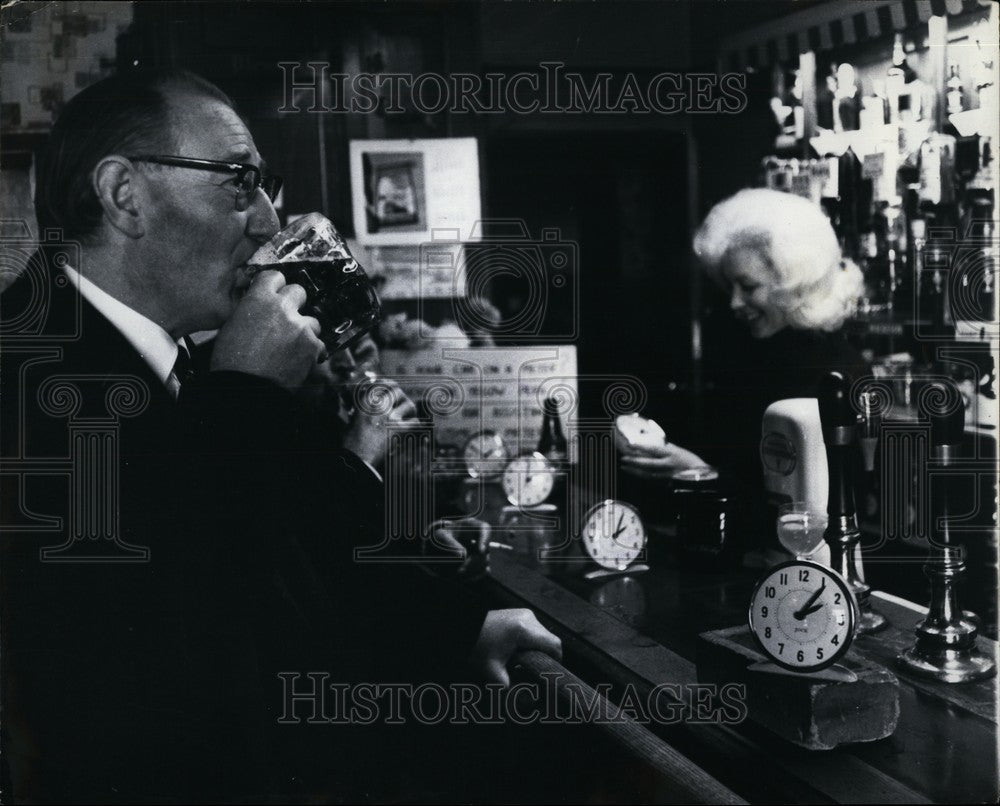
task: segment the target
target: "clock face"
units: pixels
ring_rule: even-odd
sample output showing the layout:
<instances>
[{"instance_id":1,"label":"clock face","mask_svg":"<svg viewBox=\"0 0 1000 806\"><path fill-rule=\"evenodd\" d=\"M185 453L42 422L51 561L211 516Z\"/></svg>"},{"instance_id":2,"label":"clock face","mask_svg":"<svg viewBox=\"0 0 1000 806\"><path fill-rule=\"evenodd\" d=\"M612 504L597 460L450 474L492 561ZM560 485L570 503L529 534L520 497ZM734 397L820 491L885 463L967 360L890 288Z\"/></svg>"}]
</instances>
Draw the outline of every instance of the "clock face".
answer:
<instances>
[{"instance_id":1,"label":"clock face","mask_svg":"<svg viewBox=\"0 0 1000 806\"><path fill-rule=\"evenodd\" d=\"M515 506L530 507L540 504L546 500L553 490L555 479L553 469L544 455L536 452L515 458L508 465L503 474L502 487L509 502Z\"/></svg>"},{"instance_id":2,"label":"clock face","mask_svg":"<svg viewBox=\"0 0 1000 806\"><path fill-rule=\"evenodd\" d=\"M637 511L631 505L615 500L606 500L591 509L586 515L581 533L584 547L590 557L598 564L605 568L623 571L632 561L636 559L645 547L646 535L644 527Z\"/></svg>"},{"instance_id":3,"label":"clock face","mask_svg":"<svg viewBox=\"0 0 1000 806\"><path fill-rule=\"evenodd\" d=\"M786 669L802 672L815 671L829 666L845 653L853 640L857 615L857 604L852 593L840 575L825 566L809 561L789 561L770 569L759 581L751 598L749 616L750 629L761 649L776 663Z\"/></svg>"},{"instance_id":4,"label":"clock face","mask_svg":"<svg viewBox=\"0 0 1000 806\"><path fill-rule=\"evenodd\" d=\"M468 474L472 478L486 478L493 477L501 473L509 457L507 449L499 435L492 431L484 430L470 437L463 450L463 456Z\"/></svg>"}]
</instances>

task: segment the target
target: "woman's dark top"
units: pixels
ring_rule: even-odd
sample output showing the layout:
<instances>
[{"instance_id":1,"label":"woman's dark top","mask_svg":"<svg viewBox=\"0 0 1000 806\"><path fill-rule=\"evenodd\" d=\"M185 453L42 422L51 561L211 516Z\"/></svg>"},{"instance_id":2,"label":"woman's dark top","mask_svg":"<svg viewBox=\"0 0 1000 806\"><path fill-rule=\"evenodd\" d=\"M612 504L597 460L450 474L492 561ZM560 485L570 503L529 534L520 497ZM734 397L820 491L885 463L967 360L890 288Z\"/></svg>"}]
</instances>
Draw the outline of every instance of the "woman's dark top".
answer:
<instances>
[{"instance_id":1,"label":"woman's dark top","mask_svg":"<svg viewBox=\"0 0 1000 806\"><path fill-rule=\"evenodd\" d=\"M770 403L787 398L814 397L820 380L829 371L839 371L857 380L870 374L870 369L862 357L847 341L842 332L830 333L786 328L770 338L760 339L747 338L737 343L731 342L725 355L715 362L707 376L706 407L701 438L693 448L708 462L719 468L742 511L747 512L756 527L771 516L766 509L759 447L763 414Z\"/></svg>"}]
</instances>

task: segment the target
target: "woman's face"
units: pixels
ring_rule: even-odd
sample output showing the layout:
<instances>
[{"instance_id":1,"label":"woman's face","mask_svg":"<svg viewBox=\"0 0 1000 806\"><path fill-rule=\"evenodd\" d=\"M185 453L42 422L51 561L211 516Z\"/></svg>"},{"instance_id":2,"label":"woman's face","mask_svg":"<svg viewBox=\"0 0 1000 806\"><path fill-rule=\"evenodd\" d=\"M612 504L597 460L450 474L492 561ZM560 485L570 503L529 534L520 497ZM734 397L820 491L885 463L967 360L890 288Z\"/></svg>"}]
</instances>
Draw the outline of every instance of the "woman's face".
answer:
<instances>
[{"instance_id":1,"label":"woman's face","mask_svg":"<svg viewBox=\"0 0 1000 806\"><path fill-rule=\"evenodd\" d=\"M730 307L737 319L745 322L755 338L768 338L788 325L784 312L773 303L776 280L773 270L758 250L750 247L734 247L725 256L722 266L722 275L730 291Z\"/></svg>"}]
</instances>

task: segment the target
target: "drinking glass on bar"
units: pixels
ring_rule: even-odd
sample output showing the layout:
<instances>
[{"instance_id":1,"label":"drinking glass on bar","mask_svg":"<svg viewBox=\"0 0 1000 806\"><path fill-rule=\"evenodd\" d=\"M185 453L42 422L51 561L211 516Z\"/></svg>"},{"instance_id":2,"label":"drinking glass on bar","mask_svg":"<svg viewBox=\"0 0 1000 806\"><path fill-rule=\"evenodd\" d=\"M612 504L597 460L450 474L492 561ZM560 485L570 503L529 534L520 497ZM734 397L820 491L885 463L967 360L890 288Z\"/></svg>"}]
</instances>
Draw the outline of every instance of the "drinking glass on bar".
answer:
<instances>
[{"instance_id":1,"label":"drinking glass on bar","mask_svg":"<svg viewBox=\"0 0 1000 806\"><path fill-rule=\"evenodd\" d=\"M777 536L783 547L799 560L807 559L823 545L824 535L828 522L828 513L811 508L806 502L791 502L780 505L777 520Z\"/></svg>"}]
</instances>

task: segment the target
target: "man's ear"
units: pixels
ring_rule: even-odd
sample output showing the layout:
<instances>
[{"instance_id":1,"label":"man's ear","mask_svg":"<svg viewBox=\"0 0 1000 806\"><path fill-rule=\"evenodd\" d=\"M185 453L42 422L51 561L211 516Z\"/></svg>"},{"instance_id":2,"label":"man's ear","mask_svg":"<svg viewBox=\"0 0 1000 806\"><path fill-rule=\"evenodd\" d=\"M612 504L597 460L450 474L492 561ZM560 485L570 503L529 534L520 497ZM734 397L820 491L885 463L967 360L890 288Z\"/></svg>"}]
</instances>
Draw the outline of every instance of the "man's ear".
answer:
<instances>
[{"instance_id":1,"label":"man's ear","mask_svg":"<svg viewBox=\"0 0 1000 806\"><path fill-rule=\"evenodd\" d=\"M145 233L140 198L137 192L135 167L130 161L120 156L111 155L102 159L95 168L92 177L92 185L106 217L110 225L128 237L134 239L141 238Z\"/></svg>"}]
</instances>

